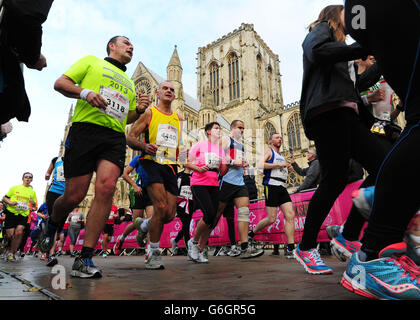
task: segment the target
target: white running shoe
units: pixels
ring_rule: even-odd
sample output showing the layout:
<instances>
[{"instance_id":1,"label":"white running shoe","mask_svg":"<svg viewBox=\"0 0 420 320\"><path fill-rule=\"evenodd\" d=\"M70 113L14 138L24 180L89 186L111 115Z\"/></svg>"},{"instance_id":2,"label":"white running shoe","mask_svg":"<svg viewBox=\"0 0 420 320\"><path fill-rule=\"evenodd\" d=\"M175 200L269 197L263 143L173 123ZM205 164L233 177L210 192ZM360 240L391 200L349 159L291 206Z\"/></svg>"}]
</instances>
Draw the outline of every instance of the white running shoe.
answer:
<instances>
[{"instance_id":1,"label":"white running shoe","mask_svg":"<svg viewBox=\"0 0 420 320\"><path fill-rule=\"evenodd\" d=\"M191 238L188 243L188 255L193 261L197 261L199 257L199 252L200 252L199 248L199 244L193 242L193 238Z\"/></svg>"},{"instance_id":2,"label":"white running shoe","mask_svg":"<svg viewBox=\"0 0 420 320\"><path fill-rule=\"evenodd\" d=\"M146 258L145 261L146 269L155 270L164 269L164 265L163 264L160 252L160 250L148 250L148 253L145 258Z\"/></svg>"}]
</instances>

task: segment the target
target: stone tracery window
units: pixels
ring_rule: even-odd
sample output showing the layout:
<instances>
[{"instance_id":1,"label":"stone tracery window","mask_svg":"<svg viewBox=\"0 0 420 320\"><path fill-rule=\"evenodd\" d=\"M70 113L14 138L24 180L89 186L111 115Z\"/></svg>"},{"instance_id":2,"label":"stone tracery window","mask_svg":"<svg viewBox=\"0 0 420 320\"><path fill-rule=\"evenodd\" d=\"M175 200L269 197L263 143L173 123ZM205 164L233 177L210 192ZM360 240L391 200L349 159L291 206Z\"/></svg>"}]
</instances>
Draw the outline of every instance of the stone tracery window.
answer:
<instances>
[{"instance_id":1,"label":"stone tracery window","mask_svg":"<svg viewBox=\"0 0 420 320\"><path fill-rule=\"evenodd\" d=\"M300 121L300 117L298 113L295 113L290 119L287 125L287 130L289 145L289 149L295 150L301 148L301 144L300 129L301 126Z\"/></svg>"},{"instance_id":2,"label":"stone tracery window","mask_svg":"<svg viewBox=\"0 0 420 320\"><path fill-rule=\"evenodd\" d=\"M231 53L228 60L229 80L229 97L231 101L239 98L240 96L240 92L239 71L239 60L236 54L235 53Z\"/></svg>"},{"instance_id":3,"label":"stone tracery window","mask_svg":"<svg viewBox=\"0 0 420 320\"><path fill-rule=\"evenodd\" d=\"M276 130L274 126L271 122L267 122L264 129L264 139L267 144L272 135L276 133Z\"/></svg>"},{"instance_id":4,"label":"stone tracery window","mask_svg":"<svg viewBox=\"0 0 420 320\"><path fill-rule=\"evenodd\" d=\"M220 90L219 82L220 84L219 75L219 67L217 63L213 62L210 66L210 90L213 97L213 102L216 107L220 104L219 94Z\"/></svg>"}]
</instances>

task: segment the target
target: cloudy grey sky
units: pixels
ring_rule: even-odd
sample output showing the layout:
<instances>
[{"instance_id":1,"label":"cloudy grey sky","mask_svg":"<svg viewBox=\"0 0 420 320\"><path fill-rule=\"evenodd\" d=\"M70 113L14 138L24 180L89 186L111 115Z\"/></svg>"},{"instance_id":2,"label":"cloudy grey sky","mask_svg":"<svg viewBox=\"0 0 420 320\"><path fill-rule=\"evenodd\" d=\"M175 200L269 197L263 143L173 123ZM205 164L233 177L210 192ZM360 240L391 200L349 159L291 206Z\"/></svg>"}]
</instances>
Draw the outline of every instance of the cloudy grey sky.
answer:
<instances>
[{"instance_id":1,"label":"cloudy grey sky","mask_svg":"<svg viewBox=\"0 0 420 320\"><path fill-rule=\"evenodd\" d=\"M43 46L42 51L47 58L48 67L41 72L25 69L26 89L32 105L32 114L28 123L12 121L14 128L12 132L0 145L0 191L1 197L13 186L21 183L22 174L27 170L34 174L33 186L41 204L47 183L43 178L52 158L57 156L71 104L75 104L76 100L68 99L53 90L54 81L75 62L80 58L88 54L106 57L105 47L108 40L115 35L124 35L129 37L134 46L134 58L128 66L127 74L131 77L140 61L163 77L166 77L166 67L176 44L183 68L183 79L184 91L196 97L196 56L198 48L206 45L239 27L243 23L253 24L256 31L273 51L279 55L282 78L282 87L285 104L299 100L302 74L302 57L301 44L307 32L306 28L318 15L322 8L331 4L342 4L343 0L229 0L176 0L172 1L150 0L137 1L133 0L55 0L47 20L44 24Z\"/></svg>"}]
</instances>

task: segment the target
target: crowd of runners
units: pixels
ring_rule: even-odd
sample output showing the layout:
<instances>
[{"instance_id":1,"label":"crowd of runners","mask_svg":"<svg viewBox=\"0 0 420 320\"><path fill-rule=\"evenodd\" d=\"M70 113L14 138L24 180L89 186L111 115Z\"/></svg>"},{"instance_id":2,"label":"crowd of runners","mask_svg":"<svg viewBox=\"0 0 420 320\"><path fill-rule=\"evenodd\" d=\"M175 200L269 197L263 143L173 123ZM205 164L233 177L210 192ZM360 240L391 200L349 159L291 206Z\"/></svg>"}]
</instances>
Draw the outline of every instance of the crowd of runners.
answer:
<instances>
[{"instance_id":1,"label":"crowd of runners","mask_svg":"<svg viewBox=\"0 0 420 320\"><path fill-rule=\"evenodd\" d=\"M67 234L71 238L70 251L75 257L71 272L72 277L99 278L104 272L95 266L93 258L99 237L102 233L102 256L106 258L116 219L120 219L119 210L112 203L117 181L121 175L131 187L130 196L132 222L117 239L113 252L119 255L128 235L135 231L138 247L145 248L145 269L164 269L160 242L163 229L177 214L183 225L182 231L171 242L173 251L182 237L187 245L187 259L195 263L209 263L208 246L209 237L222 216L231 218L236 206L239 244L230 250L230 255L245 259L262 257L264 250L255 246L253 239L261 230L274 223L280 206L285 218L285 257L296 259L309 274L333 274L333 269L324 263L317 248L317 238L323 223L335 201L346 186L350 159L355 159L369 174L354 197L354 204L344 226L328 226L332 251L342 262L350 260L340 283L347 289L364 297L384 299L420 299L420 271L418 261L419 230L406 234L410 222L420 207L417 188L401 188L416 179L417 156L416 146L420 136L419 89L419 2L414 0L397 4L376 0L363 3L369 23L364 29L355 27L352 10L360 1L347 0L345 5L326 6L311 25L303 44L303 81L300 107L303 127L308 138L314 141L321 170L320 182L309 204L302 240L295 245L294 214L292 202L286 187L289 174L293 168L290 161L281 155L282 136L278 133L272 134L257 166L264 174L263 182L267 216L250 231L249 218L249 192L243 176L249 166L243 142L244 121L232 120L230 136L222 136L220 123L210 122L204 127L205 139L186 151L185 161L181 162L182 118L171 109L176 93L171 81L160 82L157 92L158 103L151 107L148 95L136 93L134 82L125 74L126 66L133 58L133 45L127 37L117 36L109 40L106 47L108 56L103 60L89 55L76 62L55 82L54 89L69 98L78 99L65 147L65 156L52 159L44 179L53 180L46 195L46 203L38 209L36 195L31 186L33 175L27 171L22 177L23 183L13 187L4 196L6 260L13 262L28 237L32 238L31 249L35 252L41 251L48 266L54 266ZM94 197L88 213L82 215L77 209L87 193L95 171ZM189 227L193 213L199 209L203 215L191 237ZM407 124L402 132L393 122L399 112L404 112ZM126 145L140 153L125 168ZM389 100L388 87L401 99L395 111L391 103L380 103ZM84 235L80 252L73 253L77 237L83 227ZM345 41L347 33L358 41L348 46ZM393 48L388 47L390 37L398 44ZM395 19L389 20L384 12L392 13ZM126 137L125 126L132 124ZM361 237L366 220L368 225ZM33 220L33 229L27 227Z\"/></svg>"}]
</instances>

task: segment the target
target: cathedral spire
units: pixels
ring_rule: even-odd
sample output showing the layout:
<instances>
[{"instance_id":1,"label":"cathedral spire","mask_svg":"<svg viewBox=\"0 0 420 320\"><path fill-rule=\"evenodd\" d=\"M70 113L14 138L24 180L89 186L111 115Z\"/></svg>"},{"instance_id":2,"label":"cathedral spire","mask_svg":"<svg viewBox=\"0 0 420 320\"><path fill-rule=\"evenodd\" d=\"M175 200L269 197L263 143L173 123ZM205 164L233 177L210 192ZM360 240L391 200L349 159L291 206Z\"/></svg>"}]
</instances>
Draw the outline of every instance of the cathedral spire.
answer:
<instances>
[{"instance_id":1,"label":"cathedral spire","mask_svg":"<svg viewBox=\"0 0 420 320\"><path fill-rule=\"evenodd\" d=\"M182 68L179 56L177 50L177 45L175 45L174 51L170 60L168 67L175 66L173 67L178 67L182 69Z\"/></svg>"}]
</instances>

